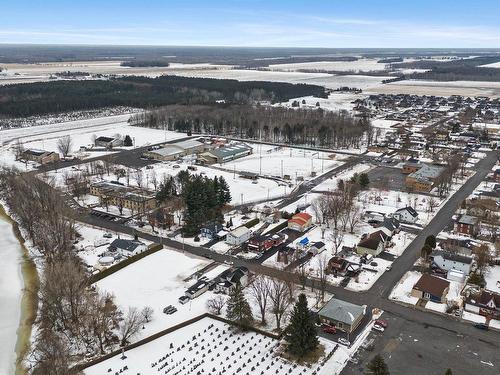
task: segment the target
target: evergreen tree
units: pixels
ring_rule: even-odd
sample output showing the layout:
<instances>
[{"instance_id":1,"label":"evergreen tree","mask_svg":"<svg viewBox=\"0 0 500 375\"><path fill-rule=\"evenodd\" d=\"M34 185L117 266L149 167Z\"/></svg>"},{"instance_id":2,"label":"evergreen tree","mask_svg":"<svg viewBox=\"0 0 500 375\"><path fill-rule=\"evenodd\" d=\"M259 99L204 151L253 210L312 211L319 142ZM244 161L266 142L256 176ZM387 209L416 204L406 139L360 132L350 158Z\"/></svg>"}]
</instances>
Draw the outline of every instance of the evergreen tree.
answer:
<instances>
[{"instance_id":1,"label":"evergreen tree","mask_svg":"<svg viewBox=\"0 0 500 375\"><path fill-rule=\"evenodd\" d=\"M445 373L445 375L453 375L452 370L449 368L448 368Z\"/></svg>"},{"instance_id":2,"label":"evergreen tree","mask_svg":"<svg viewBox=\"0 0 500 375\"><path fill-rule=\"evenodd\" d=\"M253 321L253 317L251 308L249 304L244 295L241 284L238 281L229 294L229 298L227 304L227 318L235 322L239 325L243 327L247 327Z\"/></svg>"},{"instance_id":3,"label":"evergreen tree","mask_svg":"<svg viewBox=\"0 0 500 375\"><path fill-rule=\"evenodd\" d=\"M361 173L359 176L359 185L363 188L369 187L368 186L370 182L369 178L367 173Z\"/></svg>"},{"instance_id":4,"label":"evergreen tree","mask_svg":"<svg viewBox=\"0 0 500 375\"><path fill-rule=\"evenodd\" d=\"M388 367L383 358L381 355L377 355L368 363L367 368L367 374L372 375L390 375L390 373Z\"/></svg>"},{"instance_id":5,"label":"evergreen tree","mask_svg":"<svg viewBox=\"0 0 500 375\"><path fill-rule=\"evenodd\" d=\"M128 135L126 135L123 142L124 146L130 147L128 146L133 146L133 142L130 136Z\"/></svg>"},{"instance_id":6,"label":"evergreen tree","mask_svg":"<svg viewBox=\"0 0 500 375\"><path fill-rule=\"evenodd\" d=\"M432 247L425 243L421 250L421 257L427 260L429 256L432 252Z\"/></svg>"},{"instance_id":7,"label":"evergreen tree","mask_svg":"<svg viewBox=\"0 0 500 375\"><path fill-rule=\"evenodd\" d=\"M304 294L300 294L292 312L289 326L287 328L285 337L288 342L288 351L295 356L301 357L310 352L316 349L319 343L313 317L307 305L307 299Z\"/></svg>"},{"instance_id":8,"label":"evergreen tree","mask_svg":"<svg viewBox=\"0 0 500 375\"><path fill-rule=\"evenodd\" d=\"M426 237L425 244L430 246L433 250L436 246L436 237L434 235L430 235Z\"/></svg>"}]
</instances>

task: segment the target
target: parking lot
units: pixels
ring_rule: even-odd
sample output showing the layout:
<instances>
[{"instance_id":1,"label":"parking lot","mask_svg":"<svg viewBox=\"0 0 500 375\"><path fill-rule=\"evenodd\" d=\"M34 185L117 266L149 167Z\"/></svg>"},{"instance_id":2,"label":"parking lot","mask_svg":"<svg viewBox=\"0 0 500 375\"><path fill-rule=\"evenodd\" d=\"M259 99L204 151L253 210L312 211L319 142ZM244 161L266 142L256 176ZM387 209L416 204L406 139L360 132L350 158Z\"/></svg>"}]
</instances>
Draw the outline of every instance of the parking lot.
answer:
<instances>
[{"instance_id":1,"label":"parking lot","mask_svg":"<svg viewBox=\"0 0 500 375\"><path fill-rule=\"evenodd\" d=\"M384 333L372 332L368 338L368 342L372 342L367 349L360 350L351 363L342 371L342 375L357 375L365 373L367 363L377 354L382 354L392 375L443 375L447 368L451 368L454 374L463 375L467 374L488 375L498 374L498 366L500 366L500 345L497 337L493 333L491 342L474 338L438 327L423 324L388 313L384 313L382 317L389 325Z\"/></svg>"},{"instance_id":2,"label":"parking lot","mask_svg":"<svg viewBox=\"0 0 500 375\"><path fill-rule=\"evenodd\" d=\"M378 166L368 171L368 175L370 182L370 187L373 188L388 189L396 191L405 191L405 179L406 175L403 174L399 168L383 166Z\"/></svg>"}]
</instances>

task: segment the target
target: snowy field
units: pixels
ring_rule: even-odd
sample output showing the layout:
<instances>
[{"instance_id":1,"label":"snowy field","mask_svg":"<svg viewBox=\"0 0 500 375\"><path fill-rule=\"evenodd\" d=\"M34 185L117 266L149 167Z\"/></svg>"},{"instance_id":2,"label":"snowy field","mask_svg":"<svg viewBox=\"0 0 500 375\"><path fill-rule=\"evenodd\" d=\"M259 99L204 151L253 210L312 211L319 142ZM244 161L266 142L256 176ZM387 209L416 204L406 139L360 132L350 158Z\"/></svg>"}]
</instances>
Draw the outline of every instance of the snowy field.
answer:
<instances>
[{"instance_id":1,"label":"snowy field","mask_svg":"<svg viewBox=\"0 0 500 375\"><path fill-rule=\"evenodd\" d=\"M339 347L334 356L323 365L319 362L309 367L295 364L279 356L279 341L251 331L245 332L234 331L230 325L208 318L204 318L194 323L165 335L149 343L125 352L127 357L124 361L118 355L85 370L85 375L98 375L119 372L127 365L126 373L135 374L156 374L160 373L186 375L201 373L214 375L221 374L256 374L263 373L299 375L313 371L319 375L325 375L338 374L344 365L336 362L349 356L347 348ZM324 348L324 354L322 358L333 350L335 344L320 338L320 343Z\"/></svg>"},{"instance_id":2,"label":"snowy field","mask_svg":"<svg viewBox=\"0 0 500 375\"><path fill-rule=\"evenodd\" d=\"M314 188L314 191L333 191L337 189L339 180L344 180L344 181L348 180L356 173L360 174L361 173L366 172L374 167L368 164L364 164L360 163L333 176L320 184Z\"/></svg>"},{"instance_id":3,"label":"snowy field","mask_svg":"<svg viewBox=\"0 0 500 375\"><path fill-rule=\"evenodd\" d=\"M289 175L294 182L296 176L309 180L312 171L319 175L335 167L342 165L343 163L339 161L345 158L345 156L331 153L300 150L296 148L280 147L262 144L257 144L247 143L255 149L253 154L222 165L222 167L232 170L250 172L270 176L281 178L285 175Z\"/></svg>"},{"instance_id":4,"label":"snowy field","mask_svg":"<svg viewBox=\"0 0 500 375\"><path fill-rule=\"evenodd\" d=\"M19 242L14 235L11 224L0 217L0 253L3 259L0 263L0 344L2 349L0 351L0 374L14 374L14 365L16 358L15 347L17 339L17 331L19 324L21 312L21 304L22 290L24 286L20 268L20 264L22 255Z\"/></svg>"},{"instance_id":5,"label":"snowy field","mask_svg":"<svg viewBox=\"0 0 500 375\"><path fill-rule=\"evenodd\" d=\"M405 80L388 84L384 84L368 87L365 93L376 94L398 94L421 95L448 96L454 95L471 96L486 96L494 98L500 97L500 82L464 81L442 82L412 80Z\"/></svg>"},{"instance_id":6,"label":"snowy field","mask_svg":"<svg viewBox=\"0 0 500 375\"><path fill-rule=\"evenodd\" d=\"M210 294L206 293L189 303L183 305L178 303L178 298L182 296L187 288L196 281L185 282L184 280L210 263L206 259L200 258L165 248L138 261L101 280L95 284L99 289L113 293L118 306L125 311L130 307L141 309L146 306L152 307L154 312L152 321L145 325L141 338L162 330L206 312L206 301ZM171 315L163 314L163 308L169 305L174 305L179 311ZM224 270L223 266L220 271Z\"/></svg>"},{"instance_id":7,"label":"snowy field","mask_svg":"<svg viewBox=\"0 0 500 375\"><path fill-rule=\"evenodd\" d=\"M294 71L304 69L311 69L341 71L380 71L386 69L386 64L382 63L377 63L378 59L361 58L355 61L322 61L298 63L276 64L269 65L270 70L290 71Z\"/></svg>"}]
</instances>

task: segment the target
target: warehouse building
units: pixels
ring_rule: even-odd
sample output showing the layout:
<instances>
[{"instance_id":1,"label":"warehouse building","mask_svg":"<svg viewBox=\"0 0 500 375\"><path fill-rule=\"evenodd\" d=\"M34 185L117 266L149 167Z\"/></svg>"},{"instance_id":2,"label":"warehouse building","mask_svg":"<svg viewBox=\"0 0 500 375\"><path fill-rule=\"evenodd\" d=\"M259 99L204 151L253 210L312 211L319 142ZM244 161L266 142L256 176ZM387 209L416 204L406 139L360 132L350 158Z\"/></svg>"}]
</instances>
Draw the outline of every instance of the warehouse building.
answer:
<instances>
[{"instance_id":1,"label":"warehouse building","mask_svg":"<svg viewBox=\"0 0 500 375\"><path fill-rule=\"evenodd\" d=\"M205 152L199 155L198 161L203 164L211 164L220 163L220 164L234 160L243 157L250 155L253 151L252 147L249 146L243 143L235 143L237 144L228 145Z\"/></svg>"}]
</instances>

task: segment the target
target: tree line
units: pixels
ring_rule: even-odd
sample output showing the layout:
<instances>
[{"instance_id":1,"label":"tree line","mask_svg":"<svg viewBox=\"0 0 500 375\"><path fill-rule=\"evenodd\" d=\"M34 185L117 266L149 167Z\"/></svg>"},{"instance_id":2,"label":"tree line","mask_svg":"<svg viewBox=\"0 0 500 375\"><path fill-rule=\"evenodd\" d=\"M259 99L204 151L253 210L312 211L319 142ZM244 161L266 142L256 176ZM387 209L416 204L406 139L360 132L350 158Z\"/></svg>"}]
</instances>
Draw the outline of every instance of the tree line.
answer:
<instances>
[{"instance_id":1,"label":"tree line","mask_svg":"<svg viewBox=\"0 0 500 375\"><path fill-rule=\"evenodd\" d=\"M252 81L241 82L236 80L182 77L178 76L163 76L155 78L128 76L106 80L63 81L41 82L0 86L0 97L2 101L0 108L0 117L21 117L73 111L98 109L107 107L124 106L140 108L149 108L173 104L214 104L221 101L230 104L246 104L258 101L283 102L295 97L308 96L327 97L326 89L321 86L302 84L295 84L276 82Z\"/></svg>"},{"instance_id":2,"label":"tree line","mask_svg":"<svg viewBox=\"0 0 500 375\"><path fill-rule=\"evenodd\" d=\"M86 357L101 355L129 342L152 317L152 309L146 306L142 311L132 307L127 311L122 311L116 306L112 295L89 286L89 275L80 258L76 255L73 243L79 236L71 217L71 213L53 187L29 174L19 174L12 170L3 170L0 174L0 186L5 202L32 244L43 266L38 293L39 309L36 322L37 327L29 358L32 374L48 375L71 374L71 365Z\"/></svg>"},{"instance_id":3,"label":"tree line","mask_svg":"<svg viewBox=\"0 0 500 375\"><path fill-rule=\"evenodd\" d=\"M335 112L318 109L304 109L276 107L241 105L219 106L191 105L189 106L166 106L132 116L129 121L132 125L152 128L186 132L190 131L203 134L212 135L230 136L248 139L333 148L346 148L359 147L366 131L370 128L370 120L363 118L357 118L345 111Z\"/></svg>"}]
</instances>

